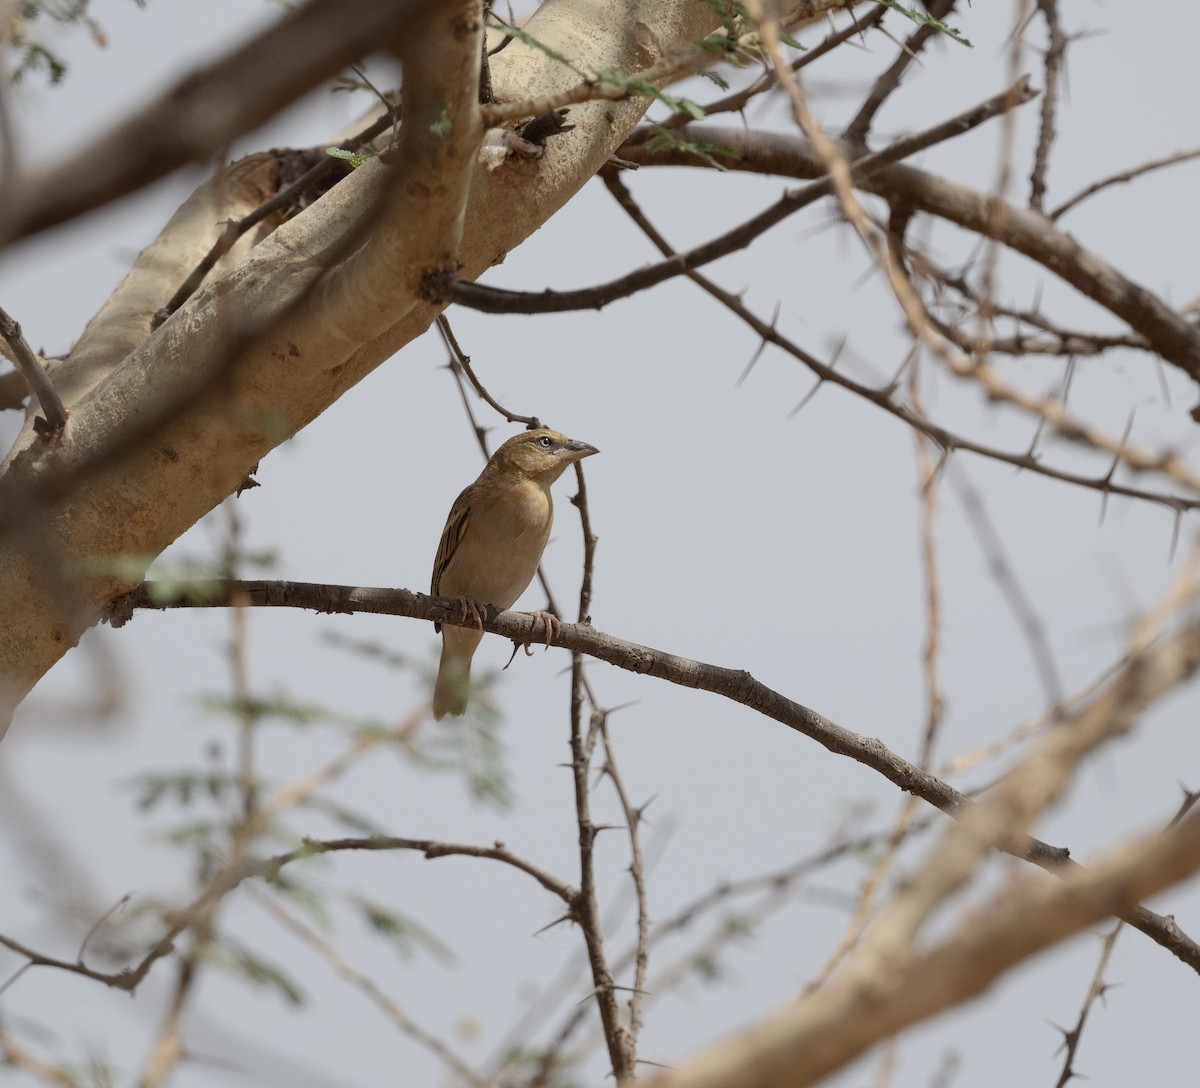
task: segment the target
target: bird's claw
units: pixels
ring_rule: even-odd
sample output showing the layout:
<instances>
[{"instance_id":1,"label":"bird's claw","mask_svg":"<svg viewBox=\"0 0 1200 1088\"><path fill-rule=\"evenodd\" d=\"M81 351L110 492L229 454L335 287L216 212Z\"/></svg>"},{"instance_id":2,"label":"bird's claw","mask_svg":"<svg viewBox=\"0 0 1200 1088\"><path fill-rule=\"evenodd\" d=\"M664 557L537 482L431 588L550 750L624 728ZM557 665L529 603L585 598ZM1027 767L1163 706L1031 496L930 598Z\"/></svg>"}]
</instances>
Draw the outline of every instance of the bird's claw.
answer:
<instances>
[{"instance_id":1,"label":"bird's claw","mask_svg":"<svg viewBox=\"0 0 1200 1088\"><path fill-rule=\"evenodd\" d=\"M540 621L545 627L544 644L547 650L550 646L552 637L557 637L561 630L561 624L558 618L551 613L539 610L530 613L531 621L531 632L536 631L537 625ZM523 647L527 655L531 655L531 640L527 640Z\"/></svg>"},{"instance_id":2,"label":"bird's claw","mask_svg":"<svg viewBox=\"0 0 1200 1088\"><path fill-rule=\"evenodd\" d=\"M472 618L476 627L481 630L483 629L483 618L479 604L471 598L465 595L459 595L455 599L461 610L461 618L465 624L468 618Z\"/></svg>"}]
</instances>

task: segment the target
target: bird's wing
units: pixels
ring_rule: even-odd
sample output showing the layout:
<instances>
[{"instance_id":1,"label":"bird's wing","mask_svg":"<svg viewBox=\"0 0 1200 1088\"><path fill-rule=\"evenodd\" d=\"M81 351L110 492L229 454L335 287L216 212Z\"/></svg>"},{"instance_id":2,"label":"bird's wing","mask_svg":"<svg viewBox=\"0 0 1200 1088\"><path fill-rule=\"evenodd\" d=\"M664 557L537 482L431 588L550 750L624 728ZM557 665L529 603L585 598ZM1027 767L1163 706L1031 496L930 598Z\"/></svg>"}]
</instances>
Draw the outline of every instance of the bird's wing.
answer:
<instances>
[{"instance_id":1,"label":"bird's wing","mask_svg":"<svg viewBox=\"0 0 1200 1088\"><path fill-rule=\"evenodd\" d=\"M453 557L465 534L470 515L471 505L464 494L455 504L451 511L441 537L435 559L431 583L431 595L440 596L440 585L442 577Z\"/></svg>"}]
</instances>

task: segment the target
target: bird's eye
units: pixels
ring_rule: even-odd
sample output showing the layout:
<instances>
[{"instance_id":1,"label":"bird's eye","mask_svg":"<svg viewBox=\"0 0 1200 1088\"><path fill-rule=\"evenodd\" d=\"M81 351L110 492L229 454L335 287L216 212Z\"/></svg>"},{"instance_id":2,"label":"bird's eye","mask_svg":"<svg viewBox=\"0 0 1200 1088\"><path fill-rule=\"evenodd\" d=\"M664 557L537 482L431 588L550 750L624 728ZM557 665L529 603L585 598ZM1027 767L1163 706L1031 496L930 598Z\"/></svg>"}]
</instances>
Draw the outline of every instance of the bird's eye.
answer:
<instances>
[{"instance_id":1,"label":"bird's eye","mask_svg":"<svg viewBox=\"0 0 1200 1088\"><path fill-rule=\"evenodd\" d=\"M551 438L548 436L543 436L538 439L538 443L542 448L549 449L553 445Z\"/></svg>"}]
</instances>

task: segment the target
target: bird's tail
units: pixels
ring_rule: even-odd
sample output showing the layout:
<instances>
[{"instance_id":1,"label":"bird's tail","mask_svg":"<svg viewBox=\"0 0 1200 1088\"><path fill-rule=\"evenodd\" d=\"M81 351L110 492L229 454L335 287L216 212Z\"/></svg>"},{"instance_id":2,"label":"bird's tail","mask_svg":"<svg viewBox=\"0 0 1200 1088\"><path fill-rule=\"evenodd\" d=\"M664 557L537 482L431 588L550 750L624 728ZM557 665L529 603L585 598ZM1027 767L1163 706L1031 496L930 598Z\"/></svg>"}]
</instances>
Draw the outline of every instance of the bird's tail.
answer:
<instances>
[{"instance_id":1,"label":"bird's tail","mask_svg":"<svg viewBox=\"0 0 1200 1088\"><path fill-rule=\"evenodd\" d=\"M450 651L449 647L443 646L432 702L432 710L435 719L442 720L447 714L458 717L464 714L467 708L469 695L471 657L458 655Z\"/></svg>"}]
</instances>

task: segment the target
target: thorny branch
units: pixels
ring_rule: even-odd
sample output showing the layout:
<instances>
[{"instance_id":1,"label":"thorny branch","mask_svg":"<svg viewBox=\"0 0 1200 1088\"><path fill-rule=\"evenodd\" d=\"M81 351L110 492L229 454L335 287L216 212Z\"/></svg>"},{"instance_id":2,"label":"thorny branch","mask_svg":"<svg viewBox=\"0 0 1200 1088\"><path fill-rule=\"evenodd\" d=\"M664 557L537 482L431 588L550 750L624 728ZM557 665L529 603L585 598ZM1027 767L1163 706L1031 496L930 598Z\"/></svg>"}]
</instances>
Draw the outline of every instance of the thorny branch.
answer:
<instances>
[{"instance_id":1,"label":"thorny branch","mask_svg":"<svg viewBox=\"0 0 1200 1088\"><path fill-rule=\"evenodd\" d=\"M207 888L186 907L174 914L172 923L137 964L114 972L96 970L79 961L69 961L41 953L14 939L0 934L0 944L26 959L29 966L53 967L100 982L114 989L130 992L135 991L157 961L174 952L176 940L209 914L212 909L241 884L253 878L272 879L286 866L309 857L344 851L411 851L421 853L429 860L458 856L495 860L527 874L569 906L577 896L578 892L546 870L512 852L502 843L487 846L442 842L436 840L379 836L370 838L346 838L327 840L306 839L299 848L262 860L247 860L218 872Z\"/></svg>"},{"instance_id":2,"label":"thorny branch","mask_svg":"<svg viewBox=\"0 0 1200 1088\"><path fill-rule=\"evenodd\" d=\"M1013 250L1033 260L1117 316L1145 338L1151 349L1192 377L1200 381L1200 333L1181 315L1141 284L1132 281L1045 216L1002 202L995 196L899 162L882 168L862 184L863 189L907 210L909 214L924 213L988 238L996 229L997 209L1002 209L999 240ZM670 148L652 143L653 130L643 127L619 150L620 157L642 165L681 165L711 169L713 163L687 149L688 144L725 149L717 156L723 169L806 179L824 177L828 168L809 142L798 136L690 123L677 133L682 144Z\"/></svg>"},{"instance_id":3,"label":"thorny branch","mask_svg":"<svg viewBox=\"0 0 1200 1088\"><path fill-rule=\"evenodd\" d=\"M597 1002L614 1072L620 1080L629 1078L636 1063L640 971L631 998L631 1021L628 1029L621 1023L615 997L616 982L606 962L603 931L596 892L592 847L599 828L592 823L588 779L597 740L603 736L607 758L605 770L613 767L613 782L626 813L634 856L633 870L639 909L639 932L648 927L643 886L640 882L640 844L637 819L632 816L617 773L605 727L606 712L599 709L584 676L581 658L575 654L572 672L571 720L572 771L576 789L575 815L579 831L581 885L568 904L569 916L581 926L593 982L592 994ZM450 365L457 379L467 415L485 458L489 453L484 431L467 400L462 375L466 376L478 396L509 422L521 422L532 428L541 425L537 417L517 415L494 399L479 379L444 314L436 321L450 354ZM579 607L579 622L588 623L596 538L591 528L587 503L586 480L581 464L574 467L579 491L572 501L579 511L584 539L584 558ZM558 614L554 596L541 566L537 573L552 613ZM584 700L592 706L591 723L585 734L582 728Z\"/></svg>"},{"instance_id":4,"label":"thorny branch","mask_svg":"<svg viewBox=\"0 0 1200 1088\"><path fill-rule=\"evenodd\" d=\"M608 304L702 266L745 247L781 221L834 191L832 181L826 178L784 194L778 201L732 230L671 259L593 287L569 291L518 292L494 288L448 276L430 288L454 302L489 313L540 313L602 308ZM1034 96L1034 91L1024 80L1012 88L951 119L913 135L900 138L881 151L864 154L848 166L851 179L863 183L879 171L925 149L965 133Z\"/></svg>"},{"instance_id":5,"label":"thorny branch","mask_svg":"<svg viewBox=\"0 0 1200 1088\"><path fill-rule=\"evenodd\" d=\"M1054 468L1035 455L1034 448L1015 453L991 447L934 423L918 410L895 399L896 381L879 388L857 381L836 369L836 361L827 364L811 354L780 332L775 323L762 320L746 306L739 296L720 287L702 274L693 270L684 274L738 317L765 343L773 344L805 365L817 375L817 382L791 413L796 415L825 383L833 384L871 402L930 439L945 453L962 450L1058 481L1097 491L1103 496L1114 494L1162 505L1177 514L1200 507L1200 498L1156 492L1115 483L1110 472L1096 477ZM665 256L673 256L675 252L642 212L618 173L608 169L603 175L605 183L619 204ZM1144 451L1137 456L1142 463L1158 462L1163 456Z\"/></svg>"},{"instance_id":6,"label":"thorny branch","mask_svg":"<svg viewBox=\"0 0 1200 1088\"><path fill-rule=\"evenodd\" d=\"M632 672L726 697L809 737L834 754L846 756L874 770L906 792L913 793L952 816L970 811L972 801L959 791L888 749L881 741L852 732L756 680L748 672L700 662L606 635L588 624L563 624L549 641L576 654L586 654ZM259 607L304 608L326 613L350 614L360 612L401 616L461 626L466 625L458 602L405 590L247 580L231 584L218 582L195 584L189 594L157 593L148 584L114 602L112 622L121 623L139 608L228 607L235 596ZM1120 916L1200 973L1200 946L1180 930L1176 922L1139 907ZM1078 870L1067 849L1055 847L1030 836L1019 836L1000 848L1057 875ZM522 645L545 636L542 623L528 614L487 608L482 629ZM1200 625L1196 623L1170 645L1187 654L1200 654ZM1108 690L1136 665L1139 657L1131 656ZM1059 725L1066 729L1076 715L1069 715ZM1142 653L1165 653L1161 645ZM1187 657L1188 674L1197 662Z\"/></svg>"}]
</instances>

